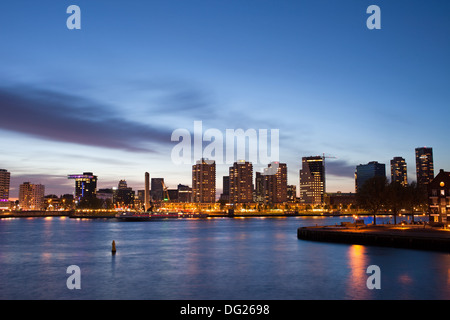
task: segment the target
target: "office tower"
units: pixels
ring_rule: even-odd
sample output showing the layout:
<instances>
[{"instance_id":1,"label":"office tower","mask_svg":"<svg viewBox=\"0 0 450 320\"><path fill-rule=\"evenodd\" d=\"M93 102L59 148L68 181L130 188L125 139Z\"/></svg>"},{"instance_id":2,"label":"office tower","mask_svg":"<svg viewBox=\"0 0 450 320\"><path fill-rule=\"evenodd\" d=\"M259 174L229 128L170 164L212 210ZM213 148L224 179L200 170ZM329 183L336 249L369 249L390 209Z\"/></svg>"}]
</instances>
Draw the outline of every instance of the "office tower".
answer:
<instances>
[{"instance_id":1,"label":"office tower","mask_svg":"<svg viewBox=\"0 0 450 320\"><path fill-rule=\"evenodd\" d=\"M96 176L91 172L84 172L83 174L73 175L68 175L68 179L75 179L75 199L79 201L79 200L84 199L88 199L96 197L97 180L97 176Z\"/></svg>"},{"instance_id":2,"label":"office tower","mask_svg":"<svg viewBox=\"0 0 450 320\"><path fill-rule=\"evenodd\" d=\"M434 174L433 155L432 148L422 147L420 148L416 148L415 150L416 164L416 168L417 184L423 186L427 185L430 181L434 179Z\"/></svg>"},{"instance_id":3,"label":"office tower","mask_svg":"<svg viewBox=\"0 0 450 320\"><path fill-rule=\"evenodd\" d=\"M127 184L126 180L120 180L118 186L119 191L121 189L125 189L127 188Z\"/></svg>"},{"instance_id":4,"label":"office tower","mask_svg":"<svg viewBox=\"0 0 450 320\"><path fill-rule=\"evenodd\" d=\"M20 207L24 210L44 210L44 200L45 186L38 184L32 184L29 182L25 182L19 186L19 203Z\"/></svg>"},{"instance_id":5,"label":"office tower","mask_svg":"<svg viewBox=\"0 0 450 320\"><path fill-rule=\"evenodd\" d=\"M153 201L162 201L164 198L164 178L151 178L151 189L150 194Z\"/></svg>"},{"instance_id":6,"label":"office tower","mask_svg":"<svg viewBox=\"0 0 450 320\"><path fill-rule=\"evenodd\" d=\"M376 176L386 177L385 164L378 163L377 161L373 161L366 164L361 164L356 167L355 176L355 192L359 192L358 191L364 184L367 180Z\"/></svg>"},{"instance_id":7,"label":"office tower","mask_svg":"<svg viewBox=\"0 0 450 320\"><path fill-rule=\"evenodd\" d=\"M390 161L391 171L391 182L396 182L400 183L404 187L408 185L407 176L407 165L404 158L400 157L395 157Z\"/></svg>"},{"instance_id":8,"label":"office tower","mask_svg":"<svg viewBox=\"0 0 450 320\"><path fill-rule=\"evenodd\" d=\"M179 184L177 188L178 190L178 201L182 203L188 203L192 202L192 188L189 188L191 187L185 185Z\"/></svg>"},{"instance_id":9,"label":"office tower","mask_svg":"<svg viewBox=\"0 0 450 320\"><path fill-rule=\"evenodd\" d=\"M118 190L114 190L111 188L105 188L103 189L99 189L96 193L96 195L97 199L101 199L102 200L107 201L112 204L114 202L114 198L115 192L113 192Z\"/></svg>"},{"instance_id":10,"label":"office tower","mask_svg":"<svg viewBox=\"0 0 450 320\"><path fill-rule=\"evenodd\" d=\"M302 203L316 205L324 203L325 174L323 157L319 156L311 156L309 157L302 157L302 168L300 171L300 200Z\"/></svg>"},{"instance_id":11,"label":"office tower","mask_svg":"<svg viewBox=\"0 0 450 320\"><path fill-rule=\"evenodd\" d=\"M264 177L261 172L256 172L255 175L254 195L254 202L259 203L261 203L260 204L265 202L264 182Z\"/></svg>"},{"instance_id":12,"label":"office tower","mask_svg":"<svg viewBox=\"0 0 450 320\"><path fill-rule=\"evenodd\" d=\"M10 182L10 172L4 169L0 169L0 201L5 202L7 202L9 198Z\"/></svg>"},{"instance_id":13,"label":"office tower","mask_svg":"<svg viewBox=\"0 0 450 320\"><path fill-rule=\"evenodd\" d=\"M287 201L293 203L297 202L297 198L296 185L288 185L287 188Z\"/></svg>"},{"instance_id":14,"label":"office tower","mask_svg":"<svg viewBox=\"0 0 450 320\"><path fill-rule=\"evenodd\" d=\"M192 182L193 202L198 203L215 203L216 199L216 165L214 160L209 160L203 159L196 162L196 163L192 168Z\"/></svg>"},{"instance_id":15,"label":"office tower","mask_svg":"<svg viewBox=\"0 0 450 320\"><path fill-rule=\"evenodd\" d=\"M229 168L229 189L230 203L248 203L253 202L253 192L252 188L253 184L253 168L252 163L248 162L244 160L239 161L234 163L232 167Z\"/></svg>"},{"instance_id":16,"label":"office tower","mask_svg":"<svg viewBox=\"0 0 450 320\"><path fill-rule=\"evenodd\" d=\"M228 176L223 176L223 185L222 183L223 188L222 193L220 197L220 200L227 203L230 202L230 177Z\"/></svg>"},{"instance_id":17,"label":"office tower","mask_svg":"<svg viewBox=\"0 0 450 320\"><path fill-rule=\"evenodd\" d=\"M118 183L118 188L115 193L115 197L114 202L119 205L125 206L129 206L133 204L134 204L135 197L135 193L132 189L127 186L127 182L124 180L120 180L119 185Z\"/></svg>"},{"instance_id":18,"label":"office tower","mask_svg":"<svg viewBox=\"0 0 450 320\"><path fill-rule=\"evenodd\" d=\"M264 203L268 204L272 204L283 203L287 201L287 166L285 163L271 162L261 175L262 181L262 186L264 198Z\"/></svg>"}]
</instances>

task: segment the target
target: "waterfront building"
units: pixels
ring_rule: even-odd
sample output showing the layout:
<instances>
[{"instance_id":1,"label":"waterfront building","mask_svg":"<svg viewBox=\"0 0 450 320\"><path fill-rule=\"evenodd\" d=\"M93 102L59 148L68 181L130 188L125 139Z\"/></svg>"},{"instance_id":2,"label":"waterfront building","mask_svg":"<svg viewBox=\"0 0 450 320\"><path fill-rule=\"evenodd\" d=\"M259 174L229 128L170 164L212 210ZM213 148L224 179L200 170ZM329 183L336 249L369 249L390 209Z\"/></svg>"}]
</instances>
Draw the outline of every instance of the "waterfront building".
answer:
<instances>
[{"instance_id":1,"label":"waterfront building","mask_svg":"<svg viewBox=\"0 0 450 320\"><path fill-rule=\"evenodd\" d=\"M450 172L446 172L441 169L437 176L428 183L428 193L429 215L429 222L438 222L446 224L450 223Z\"/></svg>"},{"instance_id":2,"label":"waterfront building","mask_svg":"<svg viewBox=\"0 0 450 320\"><path fill-rule=\"evenodd\" d=\"M45 191L45 186L40 184L32 184L29 182L25 182L19 186L19 204L22 210L43 210L45 207L44 197Z\"/></svg>"},{"instance_id":3,"label":"waterfront building","mask_svg":"<svg viewBox=\"0 0 450 320\"><path fill-rule=\"evenodd\" d=\"M287 165L284 163L275 162L271 162L264 170L260 177L262 181L262 191L264 198L264 204L276 204L285 203L287 200Z\"/></svg>"},{"instance_id":4,"label":"waterfront building","mask_svg":"<svg viewBox=\"0 0 450 320\"><path fill-rule=\"evenodd\" d=\"M215 203L216 199L216 165L214 160L200 159L192 168L192 194L194 203Z\"/></svg>"},{"instance_id":5,"label":"waterfront building","mask_svg":"<svg viewBox=\"0 0 450 320\"><path fill-rule=\"evenodd\" d=\"M127 186L127 182L124 180L120 180L118 187L115 191L114 194L114 203L115 203L120 206L129 206L134 204L135 198L135 193L132 189Z\"/></svg>"},{"instance_id":6,"label":"waterfront building","mask_svg":"<svg viewBox=\"0 0 450 320\"><path fill-rule=\"evenodd\" d=\"M355 176L355 192L359 192L358 191L364 184L367 180L376 176L379 176L386 177L386 173L385 164L379 163L377 161L373 161L366 164L361 164L356 167Z\"/></svg>"},{"instance_id":7,"label":"waterfront building","mask_svg":"<svg viewBox=\"0 0 450 320\"><path fill-rule=\"evenodd\" d=\"M430 181L434 179L434 174L433 153L432 148L425 147L415 148L416 166L416 170L417 184L422 186L426 186Z\"/></svg>"},{"instance_id":8,"label":"waterfront building","mask_svg":"<svg viewBox=\"0 0 450 320\"><path fill-rule=\"evenodd\" d=\"M84 172L83 174L79 174L69 175L68 179L75 179L75 199L79 201L82 199L88 199L95 198L96 196L97 180L99 179L91 172Z\"/></svg>"},{"instance_id":9,"label":"waterfront building","mask_svg":"<svg viewBox=\"0 0 450 320\"><path fill-rule=\"evenodd\" d=\"M232 167L229 168L229 203L248 203L253 202L253 186L252 182L253 178L253 168L252 163L248 162L244 160L239 161L234 163Z\"/></svg>"},{"instance_id":10,"label":"waterfront building","mask_svg":"<svg viewBox=\"0 0 450 320\"><path fill-rule=\"evenodd\" d=\"M318 205L323 204L324 200L325 184L325 174L324 161L323 157L319 156L312 156L308 157L302 157L302 168L300 171L300 199L301 203L307 204Z\"/></svg>"},{"instance_id":11,"label":"waterfront building","mask_svg":"<svg viewBox=\"0 0 450 320\"><path fill-rule=\"evenodd\" d=\"M164 178L151 178L151 189L150 194L153 201L162 201L164 198Z\"/></svg>"},{"instance_id":12,"label":"waterfront building","mask_svg":"<svg viewBox=\"0 0 450 320\"><path fill-rule=\"evenodd\" d=\"M192 202L192 188L188 186L180 184L179 183L177 188L178 192L178 202L183 203L188 203Z\"/></svg>"},{"instance_id":13,"label":"waterfront building","mask_svg":"<svg viewBox=\"0 0 450 320\"><path fill-rule=\"evenodd\" d=\"M117 191L112 188L102 188L104 189L99 189L96 193L96 197L106 202L107 201L111 203L111 205L114 201L114 196Z\"/></svg>"},{"instance_id":14,"label":"waterfront building","mask_svg":"<svg viewBox=\"0 0 450 320\"><path fill-rule=\"evenodd\" d=\"M343 193L339 191L335 193L325 193L324 200L325 203L335 209L350 209L351 206L356 204L356 194L354 193Z\"/></svg>"},{"instance_id":15,"label":"waterfront building","mask_svg":"<svg viewBox=\"0 0 450 320\"><path fill-rule=\"evenodd\" d=\"M407 174L407 165L405 159L401 157L395 157L390 161L391 173L391 182L397 182L401 184L401 185L405 187L408 185Z\"/></svg>"},{"instance_id":16,"label":"waterfront building","mask_svg":"<svg viewBox=\"0 0 450 320\"><path fill-rule=\"evenodd\" d=\"M0 169L0 202L8 202L9 198L10 184L10 172L4 169Z\"/></svg>"},{"instance_id":17,"label":"waterfront building","mask_svg":"<svg viewBox=\"0 0 450 320\"><path fill-rule=\"evenodd\" d=\"M293 203L297 202L297 191L296 185L287 185L287 201L291 203Z\"/></svg>"},{"instance_id":18,"label":"waterfront building","mask_svg":"<svg viewBox=\"0 0 450 320\"><path fill-rule=\"evenodd\" d=\"M230 176L223 176L223 188L222 193L220 197L220 201L227 203L231 202L230 201Z\"/></svg>"}]
</instances>

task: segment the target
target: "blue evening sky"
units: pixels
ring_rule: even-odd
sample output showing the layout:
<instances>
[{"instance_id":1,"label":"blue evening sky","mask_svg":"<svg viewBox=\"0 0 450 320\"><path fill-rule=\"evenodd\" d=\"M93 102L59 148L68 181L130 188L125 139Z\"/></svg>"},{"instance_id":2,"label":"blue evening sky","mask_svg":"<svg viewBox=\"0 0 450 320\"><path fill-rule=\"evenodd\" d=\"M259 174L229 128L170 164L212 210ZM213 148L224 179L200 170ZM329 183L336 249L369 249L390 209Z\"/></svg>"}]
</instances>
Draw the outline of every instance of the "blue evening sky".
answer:
<instances>
[{"instance_id":1,"label":"blue evening sky","mask_svg":"<svg viewBox=\"0 0 450 320\"><path fill-rule=\"evenodd\" d=\"M144 172L148 171L152 177L163 177L170 189L180 183L191 185L191 164L177 165L171 161L171 151L177 142L170 142L171 132L180 127L193 132L194 121L202 121L204 129L216 128L225 134L225 129L280 129L280 161L288 163L288 183L298 185L302 157L326 154L335 158L327 159L327 191L353 192L355 165L375 160L386 164L388 176L390 159L401 155L407 160L409 180L415 180L414 148L422 146L433 147L435 168L450 170L449 130L450 84L450 2L440 0L422 1L402 0L153 0L145 1L66 0L16 1L3 3L0 13L0 140L2 147L0 167L12 172L12 197L17 196L18 185L25 181L46 184L46 193L60 194L73 192L73 181L66 180L67 174L91 171L99 176L99 188L117 186L119 179L126 179L134 189L143 189ZM373 3L381 8L381 30L370 30L366 27L367 7ZM73 4L81 8L81 30L68 30L66 8ZM217 186L220 193L222 175L227 175L229 164L217 166ZM266 164L255 163L253 168L259 172Z\"/></svg>"}]
</instances>

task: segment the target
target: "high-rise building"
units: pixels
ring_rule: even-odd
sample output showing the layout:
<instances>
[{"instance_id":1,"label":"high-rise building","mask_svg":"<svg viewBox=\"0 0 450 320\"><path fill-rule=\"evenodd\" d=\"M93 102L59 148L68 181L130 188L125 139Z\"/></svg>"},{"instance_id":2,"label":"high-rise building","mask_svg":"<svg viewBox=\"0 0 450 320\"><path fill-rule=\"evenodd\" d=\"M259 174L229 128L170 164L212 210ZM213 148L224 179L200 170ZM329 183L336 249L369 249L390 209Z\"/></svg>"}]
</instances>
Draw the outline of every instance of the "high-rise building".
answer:
<instances>
[{"instance_id":1,"label":"high-rise building","mask_svg":"<svg viewBox=\"0 0 450 320\"><path fill-rule=\"evenodd\" d=\"M164 178L151 178L151 189L150 194L153 201L162 201L164 198Z\"/></svg>"},{"instance_id":2,"label":"high-rise building","mask_svg":"<svg viewBox=\"0 0 450 320\"><path fill-rule=\"evenodd\" d=\"M253 168L252 163L248 162L244 160L239 161L234 163L233 166L229 168L229 187L230 203L248 203L253 202Z\"/></svg>"},{"instance_id":3,"label":"high-rise building","mask_svg":"<svg viewBox=\"0 0 450 320\"><path fill-rule=\"evenodd\" d=\"M0 169L0 201L7 202L9 198L10 182L10 172L4 169Z\"/></svg>"},{"instance_id":4,"label":"high-rise building","mask_svg":"<svg viewBox=\"0 0 450 320\"><path fill-rule=\"evenodd\" d=\"M391 182L399 182L402 186L406 186L408 185L407 174L407 165L405 159L401 157L395 157L390 161L391 171Z\"/></svg>"},{"instance_id":5,"label":"high-rise building","mask_svg":"<svg viewBox=\"0 0 450 320\"><path fill-rule=\"evenodd\" d=\"M127 182L124 180L120 180L118 187L115 193L115 197L114 202L119 205L125 206L129 206L133 204L134 204L135 197L135 193L131 188L127 186Z\"/></svg>"},{"instance_id":6,"label":"high-rise building","mask_svg":"<svg viewBox=\"0 0 450 320\"><path fill-rule=\"evenodd\" d=\"M73 175L69 175L68 178L75 180L75 200L87 199L91 198L96 197L97 180L97 176L96 176L91 172L84 172L83 174Z\"/></svg>"},{"instance_id":7,"label":"high-rise building","mask_svg":"<svg viewBox=\"0 0 450 320\"><path fill-rule=\"evenodd\" d=\"M368 179L378 176L386 177L386 173L385 164L379 163L377 161L373 161L366 164L361 164L356 167L355 176L355 192L358 192L360 189Z\"/></svg>"},{"instance_id":8,"label":"high-rise building","mask_svg":"<svg viewBox=\"0 0 450 320\"><path fill-rule=\"evenodd\" d=\"M214 160L200 159L192 168L192 190L193 202L198 203L215 203L216 199L216 165Z\"/></svg>"},{"instance_id":9,"label":"high-rise building","mask_svg":"<svg viewBox=\"0 0 450 320\"><path fill-rule=\"evenodd\" d=\"M223 185L222 183L223 188L222 193L220 197L220 200L226 202L227 204L230 200L230 176L223 176Z\"/></svg>"},{"instance_id":10,"label":"high-rise building","mask_svg":"<svg viewBox=\"0 0 450 320\"><path fill-rule=\"evenodd\" d=\"M319 156L311 156L309 157L302 157L302 168L300 171L300 200L302 203L315 205L324 203L325 174L323 157Z\"/></svg>"},{"instance_id":11,"label":"high-rise building","mask_svg":"<svg viewBox=\"0 0 450 320\"><path fill-rule=\"evenodd\" d=\"M433 153L432 148L421 147L415 149L416 164L416 168L417 184L422 186L427 185L430 181L434 179L434 174Z\"/></svg>"},{"instance_id":12,"label":"high-rise building","mask_svg":"<svg viewBox=\"0 0 450 320\"><path fill-rule=\"evenodd\" d=\"M45 186L38 184L32 184L29 182L25 182L19 186L19 203L20 207L24 210L44 210L44 202Z\"/></svg>"},{"instance_id":13,"label":"high-rise building","mask_svg":"<svg viewBox=\"0 0 450 320\"><path fill-rule=\"evenodd\" d=\"M254 202L261 204L265 202L264 180L264 177L261 172L256 172L255 175L254 194Z\"/></svg>"},{"instance_id":14,"label":"high-rise building","mask_svg":"<svg viewBox=\"0 0 450 320\"><path fill-rule=\"evenodd\" d=\"M272 162L264 170L260 177L262 178L262 189L264 197L264 203L269 204L274 204L283 203L287 201L287 165L284 163Z\"/></svg>"},{"instance_id":15,"label":"high-rise building","mask_svg":"<svg viewBox=\"0 0 450 320\"><path fill-rule=\"evenodd\" d=\"M288 202L294 203L297 202L297 194L296 189L297 191L296 185L288 185L287 188L287 198Z\"/></svg>"}]
</instances>

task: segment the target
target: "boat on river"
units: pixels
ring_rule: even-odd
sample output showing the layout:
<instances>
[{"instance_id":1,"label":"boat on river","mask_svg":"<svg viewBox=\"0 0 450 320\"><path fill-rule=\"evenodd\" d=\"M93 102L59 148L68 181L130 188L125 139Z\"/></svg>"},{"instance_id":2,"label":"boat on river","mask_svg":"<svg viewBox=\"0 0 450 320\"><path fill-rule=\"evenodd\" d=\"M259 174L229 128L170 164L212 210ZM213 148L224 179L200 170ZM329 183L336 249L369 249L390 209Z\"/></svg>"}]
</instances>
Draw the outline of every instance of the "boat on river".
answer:
<instances>
[{"instance_id":1,"label":"boat on river","mask_svg":"<svg viewBox=\"0 0 450 320\"><path fill-rule=\"evenodd\" d=\"M127 211L123 212L117 213L115 217L120 220L127 221L145 221L161 219L170 219L179 218L180 216L178 212L140 212Z\"/></svg>"}]
</instances>

